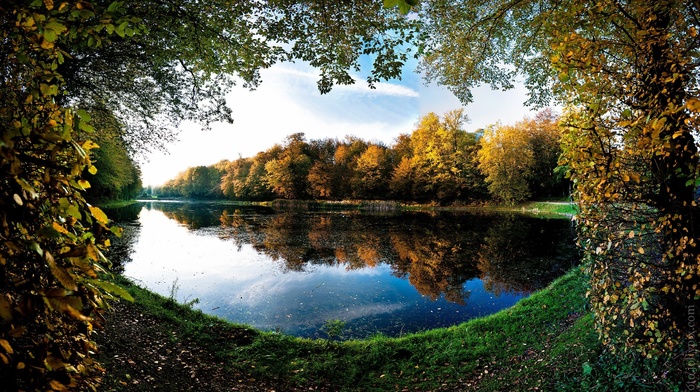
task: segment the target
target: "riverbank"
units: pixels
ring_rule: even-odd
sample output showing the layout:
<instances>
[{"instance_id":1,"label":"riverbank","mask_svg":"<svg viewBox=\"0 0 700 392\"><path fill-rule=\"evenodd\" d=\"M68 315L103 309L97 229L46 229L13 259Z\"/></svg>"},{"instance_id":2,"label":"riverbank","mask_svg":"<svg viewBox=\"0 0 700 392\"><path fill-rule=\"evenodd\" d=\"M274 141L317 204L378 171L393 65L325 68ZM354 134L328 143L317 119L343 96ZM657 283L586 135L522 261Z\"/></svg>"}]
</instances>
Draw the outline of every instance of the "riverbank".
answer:
<instances>
[{"instance_id":1,"label":"riverbank","mask_svg":"<svg viewBox=\"0 0 700 392\"><path fill-rule=\"evenodd\" d=\"M346 200L338 201L316 200L294 200L278 199L273 201L251 202L242 202L226 200L204 201L197 202L223 203L237 205L245 205L262 206L280 209L307 210L348 210L348 209L380 212L408 210L413 211L473 211L514 212L537 216L567 218L578 213L578 208L575 203L567 201L528 201L513 206L509 206L490 203L476 205L466 204L439 205L435 204L406 203L398 201L384 200ZM116 202L105 205L105 208L115 208L129 204L131 202ZM191 201L189 200L153 199L139 201Z\"/></svg>"},{"instance_id":2,"label":"riverbank","mask_svg":"<svg viewBox=\"0 0 700 392\"><path fill-rule=\"evenodd\" d=\"M491 391L510 390L577 390L592 376L584 370L594 366L601 351L585 302L586 280L580 268L576 268L544 289L521 301L513 307L490 316L470 321L456 326L393 338L379 336L360 341L315 340L301 339L232 324L204 314L142 289L123 279L119 281L135 299L135 303L119 303L107 315L107 329L99 333L100 360L107 370L103 386L105 391L172 390L256 390L268 391L321 390L336 391L351 390L376 391L397 390L442 391L469 390Z\"/></svg>"}]
</instances>

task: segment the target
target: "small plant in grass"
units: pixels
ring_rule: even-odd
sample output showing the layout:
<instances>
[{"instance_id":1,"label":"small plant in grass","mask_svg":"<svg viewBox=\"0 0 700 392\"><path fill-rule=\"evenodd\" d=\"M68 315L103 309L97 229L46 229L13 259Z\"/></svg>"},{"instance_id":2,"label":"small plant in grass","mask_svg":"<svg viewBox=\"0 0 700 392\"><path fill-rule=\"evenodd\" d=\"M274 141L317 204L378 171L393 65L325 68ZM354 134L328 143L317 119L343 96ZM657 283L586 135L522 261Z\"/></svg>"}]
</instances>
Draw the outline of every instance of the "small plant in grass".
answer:
<instances>
[{"instance_id":1,"label":"small plant in grass","mask_svg":"<svg viewBox=\"0 0 700 392\"><path fill-rule=\"evenodd\" d=\"M337 340L340 336L345 328L347 322L337 319L327 320L324 325L322 329L327 335L329 340Z\"/></svg>"}]
</instances>

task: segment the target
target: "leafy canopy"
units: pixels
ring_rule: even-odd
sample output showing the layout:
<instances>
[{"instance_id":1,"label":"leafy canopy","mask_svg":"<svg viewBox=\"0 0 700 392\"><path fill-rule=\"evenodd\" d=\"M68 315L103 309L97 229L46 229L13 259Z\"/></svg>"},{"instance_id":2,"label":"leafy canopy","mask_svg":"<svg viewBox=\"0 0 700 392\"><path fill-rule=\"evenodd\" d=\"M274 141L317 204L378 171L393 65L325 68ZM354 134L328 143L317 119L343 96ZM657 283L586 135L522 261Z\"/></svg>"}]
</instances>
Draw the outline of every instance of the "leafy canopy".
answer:
<instances>
[{"instance_id":1,"label":"leafy canopy","mask_svg":"<svg viewBox=\"0 0 700 392\"><path fill-rule=\"evenodd\" d=\"M603 341L613 347L633 347L649 357L683 346L679 344L693 334L686 321L688 308L700 298L700 247L697 242L700 218L695 194L700 182L698 163L698 118L700 103L697 80L700 63L700 3L692 0L569 1L565 2L543 0L482 2L474 1L433 0L422 3L419 13L425 32L421 51L425 55L422 65L429 78L448 86L464 103L472 100L471 89L482 82L497 88L510 88L516 76L522 76L530 90L529 103L539 105L555 100L568 109L563 122L566 131L563 163L568 167L580 208L580 242L589 262L592 286L590 297Z\"/></svg>"}]
</instances>

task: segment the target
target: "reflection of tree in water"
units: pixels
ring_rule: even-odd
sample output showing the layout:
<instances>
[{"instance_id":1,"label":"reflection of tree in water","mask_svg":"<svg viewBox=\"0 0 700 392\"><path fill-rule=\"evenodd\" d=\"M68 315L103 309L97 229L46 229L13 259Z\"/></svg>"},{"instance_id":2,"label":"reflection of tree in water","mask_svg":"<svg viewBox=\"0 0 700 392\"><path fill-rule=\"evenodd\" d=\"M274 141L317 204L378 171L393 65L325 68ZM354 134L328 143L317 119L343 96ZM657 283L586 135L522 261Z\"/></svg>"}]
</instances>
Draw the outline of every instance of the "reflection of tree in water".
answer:
<instances>
[{"instance_id":1,"label":"reflection of tree in water","mask_svg":"<svg viewBox=\"0 0 700 392\"><path fill-rule=\"evenodd\" d=\"M131 261L131 255L133 252L133 247L139 236L140 232L141 226L138 220L139 214L143 207L142 203L134 203L124 207L109 209L105 208L105 213L115 222L117 226L123 229L121 237L113 236L110 238L111 244L105 255L112 263L111 271L115 273L122 273L124 270L124 265Z\"/></svg>"},{"instance_id":2,"label":"reflection of tree in water","mask_svg":"<svg viewBox=\"0 0 700 392\"><path fill-rule=\"evenodd\" d=\"M212 223L221 227L220 238L233 241L239 248L248 243L257 251L281 263L287 271L302 271L310 265L339 265L351 270L389 263L395 276L405 278L423 295L433 299L441 297L458 304L465 304L469 294L464 290L464 283L479 276L483 281L486 289L498 295L503 292L528 293L542 287L571 266L574 246L572 232L566 221L551 221L500 216L444 213L367 214L358 212L273 212L273 210L247 207L221 207L214 213L207 209L168 207L166 215L192 228Z\"/></svg>"},{"instance_id":3,"label":"reflection of tree in water","mask_svg":"<svg viewBox=\"0 0 700 392\"><path fill-rule=\"evenodd\" d=\"M163 212L165 216L178 222L184 225L190 230L194 230L206 227L215 226L219 224L218 214L220 213L221 207L211 203L167 203L149 202L145 204L148 210L155 209Z\"/></svg>"},{"instance_id":4,"label":"reflection of tree in water","mask_svg":"<svg viewBox=\"0 0 700 392\"><path fill-rule=\"evenodd\" d=\"M478 265L480 276L487 290L498 295L503 292L516 293L530 293L542 288L571 267L577 262L575 246L568 222L564 221L548 222L541 219L530 219L512 217L496 221L490 226L478 253Z\"/></svg>"},{"instance_id":5,"label":"reflection of tree in water","mask_svg":"<svg viewBox=\"0 0 700 392\"><path fill-rule=\"evenodd\" d=\"M395 253L392 264L395 275L399 277L408 277L409 282L423 295L435 300L443 294L448 301L464 305L470 293L464 291L464 283L477 276L477 272L472 262L473 234L460 230L460 224L452 220L445 220L443 216L410 221L389 234Z\"/></svg>"}]
</instances>

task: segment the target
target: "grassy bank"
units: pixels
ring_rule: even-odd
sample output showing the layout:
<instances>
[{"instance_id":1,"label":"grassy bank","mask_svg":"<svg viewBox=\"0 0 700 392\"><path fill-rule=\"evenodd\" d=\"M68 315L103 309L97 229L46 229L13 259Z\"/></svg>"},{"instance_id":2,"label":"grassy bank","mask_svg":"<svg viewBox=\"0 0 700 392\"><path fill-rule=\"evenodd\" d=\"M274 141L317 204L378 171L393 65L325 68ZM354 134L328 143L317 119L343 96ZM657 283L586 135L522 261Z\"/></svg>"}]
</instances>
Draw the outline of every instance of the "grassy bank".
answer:
<instances>
[{"instance_id":1,"label":"grassy bank","mask_svg":"<svg viewBox=\"0 0 700 392\"><path fill-rule=\"evenodd\" d=\"M139 201L133 200L115 200L117 201L112 201L102 202L97 205L101 208L107 209L111 209L122 208L136 203Z\"/></svg>"},{"instance_id":2,"label":"grassy bank","mask_svg":"<svg viewBox=\"0 0 700 392\"><path fill-rule=\"evenodd\" d=\"M578 390L586 380L584 371L597 357L600 351L590 315L585 309L586 279L578 268L553 282L549 287L526 298L513 307L490 316L473 320L457 326L394 338L379 336L364 340L341 341L300 339L276 333L258 331L211 317L140 288L124 280L119 283L128 289L137 302L128 306L160 320L159 324L172 339L195 341L209 351L232 372L246 374L253 379L266 380L291 388L315 387L330 390L419 390L423 391L446 390L525 390L536 387L547 390Z\"/></svg>"},{"instance_id":3,"label":"grassy bank","mask_svg":"<svg viewBox=\"0 0 700 392\"><path fill-rule=\"evenodd\" d=\"M420 204L416 203L408 204L397 201L385 200L346 200L338 201L316 200L295 200L278 199L271 201L263 201L259 202L251 201L245 202L224 200L218 201L206 201L213 203L223 203L235 205L251 205L268 207L285 210L356 210L382 212L407 210L414 211L482 211L515 212L548 217L567 217L577 213L578 209L575 203L569 202L543 201L531 201L512 206L494 204L473 206L474 205L448 205L444 206L433 204ZM109 207L117 207L120 205L109 205ZM185 199L180 201L189 201ZM160 201L155 199L152 201Z\"/></svg>"}]
</instances>

